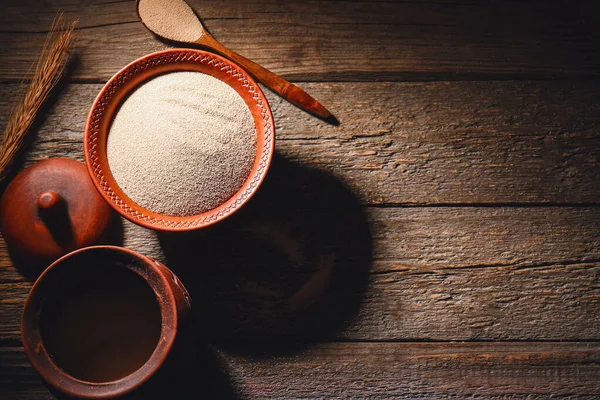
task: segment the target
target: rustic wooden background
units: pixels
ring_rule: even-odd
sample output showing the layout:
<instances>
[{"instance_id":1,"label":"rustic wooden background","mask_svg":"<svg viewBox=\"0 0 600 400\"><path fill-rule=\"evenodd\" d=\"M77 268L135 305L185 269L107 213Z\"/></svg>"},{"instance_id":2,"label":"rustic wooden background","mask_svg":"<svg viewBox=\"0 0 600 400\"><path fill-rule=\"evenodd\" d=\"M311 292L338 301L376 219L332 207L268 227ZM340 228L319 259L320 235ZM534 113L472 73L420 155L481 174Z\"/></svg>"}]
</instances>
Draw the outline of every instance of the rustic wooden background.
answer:
<instances>
[{"instance_id":1,"label":"rustic wooden background","mask_svg":"<svg viewBox=\"0 0 600 400\"><path fill-rule=\"evenodd\" d=\"M325 125L267 91L277 125L277 156L265 186L245 210L220 227L192 235L162 235L122 222L123 245L160 259L177 272L194 296L193 353L177 380L170 382L173 398L377 398L600 398L600 202L600 18L592 2L446 1L379 1L195 0L191 3L217 40L308 90L340 119L340 127ZM56 10L62 8L68 18L79 18L76 62L40 125L37 140L27 155L26 164L49 157L71 157L82 161L82 134L87 111L103 83L121 67L144 54L171 46L152 36L137 20L133 1L9 0L0 13L0 129L5 123L23 78L37 54ZM31 284L12 264L3 240L0 244L0 399L53 399L23 355L19 333L20 312ZM317 267L333 262L333 269Z\"/></svg>"}]
</instances>

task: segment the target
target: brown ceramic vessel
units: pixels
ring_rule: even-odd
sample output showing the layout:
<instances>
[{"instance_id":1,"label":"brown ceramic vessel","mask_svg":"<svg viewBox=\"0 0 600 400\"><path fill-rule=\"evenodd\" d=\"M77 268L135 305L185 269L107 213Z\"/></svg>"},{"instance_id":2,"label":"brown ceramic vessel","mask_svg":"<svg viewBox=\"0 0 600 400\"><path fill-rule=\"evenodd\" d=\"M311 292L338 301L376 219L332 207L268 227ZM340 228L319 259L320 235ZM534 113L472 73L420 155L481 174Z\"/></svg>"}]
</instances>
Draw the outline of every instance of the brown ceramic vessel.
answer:
<instances>
[{"instance_id":1,"label":"brown ceramic vessel","mask_svg":"<svg viewBox=\"0 0 600 400\"><path fill-rule=\"evenodd\" d=\"M154 376L165 363L191 306L189 294L174 274L161 263L128 249L112 246L93 246L72 252L59 259L46 269L33 286L24 306L21 330L24 349L31 363L45 381L59 392L73 397L91 399L106 399L122 396L138 388ZM83 312L94 323L94 317L103 315L96 308L102 308L105 298L99 297L98 307L81 310L82 299L67 293L94 270L96 275L89 278L92 282L92 290L100 290L101 282L109 282L108 293L123 281L122 277L108 274L128 274L147 284L146 291L155 297L157 310L159 329L145 362L141 361L139 367L128 374L109 381L90 380L82 379L79 369L67 368L59 361L65 357L52 350L58 348L53 342L57 332L66 332L69 337L69 329L79 329L72 326L60 326L60 312L55 312L53 298L62 298L63 303L78 307L77 325L85 324L81 319ZM129 322L125 322L126 327L109 325L115 321L109 317L102 321L107 326L97 325L108 332L99 338L104 339L131 327ZM79 357L84 367L100 377L104 372L88 367L95 360ZM143 342L145 333L152 329L147 329L128 339L132 343ZM74 350L78 346L68 340L63 340L63 349ZM117 359L127 362L130 351L117 352ZM115 362L106 364L106 373L114 375ZM106 352L110 345L97 345L96 353ZM126 302L119 302L119 307L126 306Z\"/></svg>"},{"instance_id":2,"label":"brown ceramic vessel","mask_svg":"<svg viewBox=\"0 0 600 400\"><path fill-rule=\"evenodd\" d=\"M98 191L113 208L123 216L136 224L152 229L164 231L184 231L197 229L217 223L232 214L246 203L257 190L266 175L274 150L275 131L270 107L261 89L247 72L233 62L210 52L190 49L170 49L145 56L129 64L110 79L100 92L93 104L86 123L84 141L85 158L89 173ZM125 97L144 82L158 75L175 71L194 71L208 74L230 85L244 100L252 113L256 127L257 141L257 153L250 174L240 189L228 200L216 208L201 214L190 216L169 216L157 213L140 206L126 195L115 180L110 170L106 153L108 133L111 123Z\"/></svg>"},{"instance_id":3,"label":"brown ceramic vessel","mask_svg":"<svg viewBox=\"0 0 600 400\"><path fill-rule=\"evenodd\" d=\"M113 212L96 190L83 163L71 159L61 158L52 158L35 163L18 174L6 189L0 201L0 228L13 256L26 263L28 267L45 267L60 257L76 249L101 243L108 228Z\"/></svg>"}]
</instances>

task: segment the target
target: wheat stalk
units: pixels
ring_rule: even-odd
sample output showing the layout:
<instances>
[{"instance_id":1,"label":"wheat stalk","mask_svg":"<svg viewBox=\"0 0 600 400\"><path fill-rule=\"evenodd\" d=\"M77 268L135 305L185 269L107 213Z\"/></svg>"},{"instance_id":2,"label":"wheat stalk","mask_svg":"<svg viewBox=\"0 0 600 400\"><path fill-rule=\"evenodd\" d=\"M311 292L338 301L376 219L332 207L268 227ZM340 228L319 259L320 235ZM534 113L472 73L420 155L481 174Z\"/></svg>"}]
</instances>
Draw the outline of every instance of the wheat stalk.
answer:
<instances>
[{"instance_id":1,"label":"wheat stalk","mask_svg":"<svg viewBox=\"0 0 600 400\"><path fill-rule=\"evenodd\" d=\"M77 20L66 26L61 12L55 18L46 39L32 78L24 95L14 109L8 121L0 148L0 184L9 176L9 169L17 157L23 150L28 141L28 132L33 124L40 109L65 70L68 57L68 52L74 37L74 30Z\"/></svg>"}]
</instances>

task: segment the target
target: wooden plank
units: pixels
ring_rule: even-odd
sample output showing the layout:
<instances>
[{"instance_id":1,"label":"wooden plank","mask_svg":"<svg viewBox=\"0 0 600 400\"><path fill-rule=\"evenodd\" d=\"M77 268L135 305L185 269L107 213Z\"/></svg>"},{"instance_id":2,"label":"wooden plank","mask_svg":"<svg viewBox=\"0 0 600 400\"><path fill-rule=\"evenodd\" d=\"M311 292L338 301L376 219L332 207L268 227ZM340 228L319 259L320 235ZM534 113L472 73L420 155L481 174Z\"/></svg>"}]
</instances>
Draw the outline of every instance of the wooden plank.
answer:
<instances>
[{"instance_id":1,"label":"wooden plank","mask_svg":"<svg viewBox=\"0 0 600 400\"><path fill-rule=\"evenodd\" d=\"M309 83L302 85L328 106L341 119L341 127L333 127L319 121L272 94L267 95L274 111L277 130L277 152L285 158L329 172L349 186L363 204L408 204L412 205L506 203L598 203L600 190L600 83L595 81L513 82L350 83ZM85 121L90 105L102 86L97 84L69 85L60 93L58 102L47 116L39 132L39 139L29 155L29 162L49 157L66 156L82 159L82 138ZM8 116L17 91L17 85L0 85L0 113Z\"/></svg>"},{"instance_id":2,"label":"wooden plank","mask_svg":"<svg viewBox=\"0 0 600 400\"><path fill-rule=\"evenodd\" d=\"M267 0L258 3L212 0L192 0L192 4L216 38L240 53L291 80L306 81L404 80L443 79L479 79L593 77L600 73L599 34L595 28L600 20L592 3L535 2L526 4L510 1L488 2L426 2L316 1L306 2ZM0 17L0 39L3 61L0 65L0 79L21 79L40 47L54 13L59 8L66 10L68 18L80 18L77 53L80 61L73 77L80 80L104 81L133 59L166 46L157 40L138 22L133 2L98 2L89 0L75 4L68 0L45 2L12 0Z\"/></svg>"},{"instance_id":3,"label":"wooden plank","mask_svg":"<svg viewBox=\"0 0 600 400\"><path fill-rule=\"evenodd\" d=\"M241 351L255 355L244 356L221 351L211 348L186 365L192 366L166 385L164 390L177 390L178 399L205 397L217 398L280 399L324 398L331 399L365 398L374 399L426 399L480 397L492 399L510 399L514 398L543 399L550 397L565 398L596 398L600 393L600 344L585 343L329 343L317 344L297 354L272 357L259 353L249 344ZM0 353L0 393L5 392L3 398L35 400L53 398L42 384L22 352L22 348L1 348ZM165 398L160 389L153 388L153 396L143 398Z\"/></svg>"},{"instance_id":4,"label":"wooden plank","mask_svg":"<svg viewBox=\"0 0 600 400\"><path fill-rule=\"evenodd\" d=\"M326 339L373 340L600 340L600 328L593 323L600 305L600 234L597 229L600 219L600 208L530 207L386 208L366 208L370 234L359 209L353 209L338 198L331 208L319 198L310 203L311 195L285 194L284 199L298 196L297 203L289 202L277 208L280 198L271 195L266 186L267 202L259 197L240 214L220 227L189 235L159 235L126 222L124 229L125 246L161 260L173 269L191 292L199 321L206 337L312 341ZM19 341L20 312L30 285L13 267L3 244L0 248L0 341ZM327 259L333 253L333 269L327 270Z\"/></svg>"}]
</instances>

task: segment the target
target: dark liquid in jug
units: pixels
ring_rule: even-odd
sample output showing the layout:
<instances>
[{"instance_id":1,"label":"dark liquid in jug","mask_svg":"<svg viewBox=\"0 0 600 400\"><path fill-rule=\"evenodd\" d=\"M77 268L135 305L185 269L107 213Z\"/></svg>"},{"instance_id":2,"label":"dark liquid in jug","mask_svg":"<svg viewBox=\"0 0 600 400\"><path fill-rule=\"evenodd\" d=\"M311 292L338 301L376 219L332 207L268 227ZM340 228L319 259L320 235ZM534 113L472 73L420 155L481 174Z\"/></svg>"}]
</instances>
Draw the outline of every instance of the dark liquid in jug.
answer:
<instances>
[{"instance_id":1,"label":"dark liquid in jug","mask_svg":"<svg viewBox=\"0 0 600 400\"><path fill-rule=\"evenodd\" d=\"M59 288L44 300L41 311L41 332L43 344L56 365L69 375L80 380L91 382L111 382L127 376L143 366L153 353L160 339L162 321L159 304L153 290L141 276L121 265L80 265L82 273L63 277Z\"/></svg>"}]
</instances>

